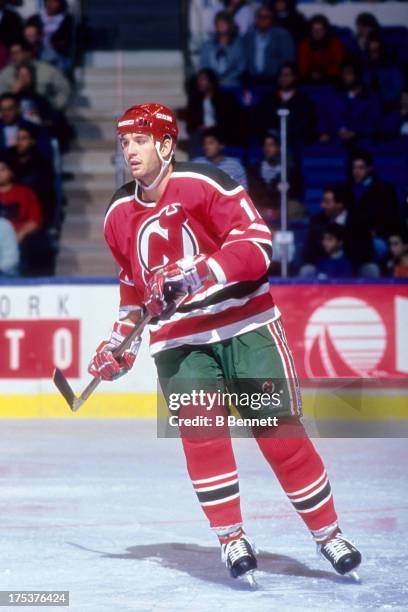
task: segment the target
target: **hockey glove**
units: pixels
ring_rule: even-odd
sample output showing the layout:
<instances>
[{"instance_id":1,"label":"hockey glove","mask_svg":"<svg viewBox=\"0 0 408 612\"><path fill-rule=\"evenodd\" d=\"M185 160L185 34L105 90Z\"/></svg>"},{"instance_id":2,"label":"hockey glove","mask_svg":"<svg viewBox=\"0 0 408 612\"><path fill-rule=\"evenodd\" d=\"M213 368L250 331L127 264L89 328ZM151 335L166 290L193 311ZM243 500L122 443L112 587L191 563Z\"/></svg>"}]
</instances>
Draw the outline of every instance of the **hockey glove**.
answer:
<instances>
[{"instance_id":1,"label":"hockey glove","mask_svg":"<svg viewBox=\"0 0 408 612\"><path fill-rule=\"evenodd\" d=\"M128 349L119 357L114 358L112 351L119 346L126 336L132 332L134 325L120 321L116 321L113 326L110 339L101 343L97 348L88 368L88 372L95 377L103 380L112 381L127 373L132 367L135 361L141 342L141 337L134 340Z\"/></svg>"},{"instance_id":2,"label":"hockey glove","mask_svg":"<svg viewBox=\"0 0 408 612\"><path fill-rule=\"evenodd\" d=\"M166 266L155 273L148 283L145 292L144 303L148 313L155 317L168 318L174 314L176 308L175 301L184 295L191 295L201 288L205 282L210 276L211 272L208 266L204 255L198 255L193 257L186 257Z\"/></svg>"}]
</instances>

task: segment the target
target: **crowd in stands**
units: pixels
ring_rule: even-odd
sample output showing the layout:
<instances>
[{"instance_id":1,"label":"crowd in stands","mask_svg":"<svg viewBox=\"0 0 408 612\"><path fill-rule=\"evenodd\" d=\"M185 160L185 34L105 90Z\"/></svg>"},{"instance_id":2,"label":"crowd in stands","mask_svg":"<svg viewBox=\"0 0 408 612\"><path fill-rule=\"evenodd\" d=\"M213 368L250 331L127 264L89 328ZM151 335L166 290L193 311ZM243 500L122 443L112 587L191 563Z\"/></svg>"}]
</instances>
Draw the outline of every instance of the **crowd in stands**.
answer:
<instances>
[{"instance_id":1,"label":"crowd in stands","mask_svg":"<svg viewBox=\"0 0 408 612\"><path fill-rule=\"evenodd\" d=\"M280 108L289 110L287 129L289 198L288 206L289 228L295 234L295 248L291 254L290 273L313 277L345 277L408 276L407 196L408 186L408 29L402 26L383 27L371 13L359 13L353 28L335 27L324 14L317 14L308 20L297 9L295 0L191 0L189 45L191 73L187 86L188 98L186 113L190 157L196 161L215 164L247 187L256 207L274 231L280 228L281 173Z\"/></svg>"},{"instance_id":2,"label":"crowd in stands","mask_svg":"<svg viewBox=\"0 0 408 612\"><path fill-rule=\"evenodd\" d=\"M68 150L73 133L65 114L72 93L75 49L75 22L66 0L45 0L38 3L39 11L23 21L12 1L0 0L0 276L41 276L54 274L59 231L61 227L63 198L61 186L60 155Z\"/></svg>"}]
</instances>

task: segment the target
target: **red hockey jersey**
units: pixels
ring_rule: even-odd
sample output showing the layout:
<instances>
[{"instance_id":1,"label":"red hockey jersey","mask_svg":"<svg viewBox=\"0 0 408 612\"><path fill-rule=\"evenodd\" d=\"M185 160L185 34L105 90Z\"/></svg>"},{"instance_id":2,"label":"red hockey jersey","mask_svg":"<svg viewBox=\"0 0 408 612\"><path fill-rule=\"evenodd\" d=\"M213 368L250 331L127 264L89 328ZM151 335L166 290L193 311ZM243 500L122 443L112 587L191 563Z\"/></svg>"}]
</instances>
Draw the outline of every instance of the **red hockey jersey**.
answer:
<instances>
[{"instance_id":1,"label":"red hockey jersey","mask_svg":"<svg viewBox=\"0 0 408 612\"><path fill-rule=\"evenodd\" d=\"M149 326L151 354L186 344L205 344L227 339L271 322L280 316L271 294L267 276L272 254L271 234L243 188L221 170L208 165L185 163L176 163L165 190L158 202L145 202L140 199L133 180L116 192L107 211L105 222L105 238L120 268L120 302L122 308L142 305L145 287L153 272L169 263L187 256L205 254L216 280L207 282L202 289L188 298L172 317L164 321L155 321Z\"/></svg>"}]
</instances>

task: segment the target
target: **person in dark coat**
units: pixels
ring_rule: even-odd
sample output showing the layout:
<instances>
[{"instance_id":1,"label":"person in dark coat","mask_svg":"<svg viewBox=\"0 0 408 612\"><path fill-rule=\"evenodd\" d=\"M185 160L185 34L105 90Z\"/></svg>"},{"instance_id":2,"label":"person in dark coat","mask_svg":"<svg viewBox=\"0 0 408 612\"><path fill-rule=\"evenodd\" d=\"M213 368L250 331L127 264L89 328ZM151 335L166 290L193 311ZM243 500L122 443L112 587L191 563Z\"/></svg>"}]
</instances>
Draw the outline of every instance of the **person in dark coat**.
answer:
<instances>
[{"instance_id":1,"label":"person in dark coat","mask_svg":"<svg viewBox=\"0 0 408 612\"><path fill-rule=\"evenodd\" d=\"M342 84L333 98L331 106L328 110L328 117L324 131L318 136L323 143L332 140L339 140L350 148L357 146L360 140L374 139L382 130L382 117L379 96L363 84L361 68L353 62L348 62L343 65L341 73Z\"/></svg>"},{"instance_id":2,"label":"person in dark coat","mask_svg":"<svg viewBox=\"0 0 408 612\"><path fill-rule=\"evenodd\" d=\"M301 143L311 142L316 137L316 120L314 108L309 98L298 89L298 74L295 64L285 63L279 73L276 92L263 96L253 112L253 131L259 138L265 133L265 129L279 129L279 117L276 111L281 108L289 110L288 125L288 141L290 145L295 147Z\"/></svg>"},{"instance_id":3,"label":"person in dark coat","mask_svg":"<svg viewBox=\"0 0 408 612\"><path fill-rule=\"evenodd\" d=\"M311 264L315 266L324 255L321 239L326 228L333 222L344 227L344 249L345 253L352 263L354 272L357 274L362 265L374 262L374 255L371 234L363 215L352 206L351 194L345 187L338 185L328 185L324 191L321 204L321 211L311 218L309 231L306 241L302 259L304 264Z\"/></svg>"},{"instance_id":4,"label":"person in dark coat","mask_svg":"<svg viewBox=\"0 0 408 612\"><path fill-rule=\"evenodd\" d=\"M56 201L55 184L55 177L51 161L43 156L38 149L36 139L36 133L32 126L25 125L18 129L16 144L14 147L10 147L7 151L10 161L14 170L16 181L21 184L31 188L37 195L43 215L44 227L48 228L53 225L54 221Z\"/></svg>"},{"instance_id":5,"label":"person in dark coat","mask_svg":"<svg viewBox=\"0 0 408 612\"><path fill-rule=\"evenodd\" d=\"M305 17L296 9L296 0L273 0L268 4L272 6L275 14L275 21L276 25L287 30L291 35L296 44L305 39L308 33L308 23Z\"/></svg>"},{"instance_id":6,"label":"person in dark coat","mask_svg":"<svg viewBox=\"0 0 408 612\"><path fill-rule=\"evenodd\" d=\"M188 89L188 100L186 114L187 131L190 137L190 153L192 157L200 154L202 135L206 129L217 127L222 131L225 143L235 145L242 145L245 141L245 132L243 122L243 114L238 101L234 94L221 89L215 72L209 69L202 69L193 78Z\"/></svg>"},{"instance_id":7,"label":"person in dark coat","mask_svg":"<svg viewBox=\"0 0 408 612\"><path fill-rule=\"evenodd\" d=\"M0 42L6 47L8 47L21 38L22 34L23 25L21 17L16 12L6 8L7 3L6 0L0 0Z\"/></svg>"},{"instance_id":8,"label":"person in dark coat","mask_svg":"<svg viewBox=\"0 0 408 612\"><path fill-rule=\"evenodd\" d=\"M349 185L353 198L351 211L363 219L372 237L377 260L383 259L387 252L387 241L391 235L402 233L402 223L397 195L392 185L382 180L375 174L372 156L367 151L356 151L353 155L351 161L351 180Z\"/></svg>"},{"instance_id":9,"label":"person in dark coat","mask_svg":"<svg viewBox=\"0 0 408 612\"><path fill-rule=\"evenodd\" d=\"M42 153L47 157L51 157L52 151L50 141L48 134L44 128L29 121L25 120L22 116L17 95L10 93L6 93L0 96L0 149L16 145L17 133L20 127L28 126L35 130L37 139L38 146Z\"/></svg>"}]
</instances>

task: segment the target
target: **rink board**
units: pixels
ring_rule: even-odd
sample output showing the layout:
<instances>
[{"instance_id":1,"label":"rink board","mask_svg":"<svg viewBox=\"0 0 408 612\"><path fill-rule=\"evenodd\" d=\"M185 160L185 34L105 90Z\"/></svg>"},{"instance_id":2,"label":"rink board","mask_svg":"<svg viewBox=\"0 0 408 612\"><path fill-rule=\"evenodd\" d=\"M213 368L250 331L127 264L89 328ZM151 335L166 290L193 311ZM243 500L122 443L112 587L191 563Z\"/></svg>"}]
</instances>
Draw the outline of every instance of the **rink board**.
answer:
<instances>
[{"instance_id":1,"label":"rink board","mask_svg":"<svg viewBox=\"0 0 408 612\"><path fill-rule=\"evenodd\" d=\"M0 399L0 418L70 418L74 419L87 418L115 419L120 418L157 418L157 397L155 393L137 394L118 394L96 393L76 413L72 413L61 397L57 394L50 394L33 396L27 395L3 395ZM312 389L303 392L303 411L305 416L320 419L331 419L353 421L374 421L404 420L408 422L408 397L405 392L389 390L385 392L359 394L316 392Z\"/></svg>"},{"instance_id":2,"label":"rink board","mask_svg":"<svg viewBox=\"0 0 408 612\"><path fill-rule=\"evenodd\" d=\"M156 416L157 379L154 362L149 353L148 338L144 339L135 367L129 375L113 383L103 383L77 414L73 415L56 391L51 378L55 367L61 369L78 395L89 383L88 364L96 346L109 335L110 326L117 316L118 288L116 279L77 279L61 278L8 281L0 280L0 418L46 418L50 417L95 418L151 418ZM304 389L304 412L306 416L371 420L408 419L406 380L408 375L408 344L405 339L408 326L408 283L386 281L366 283L348 281L340 284L336 282L307 282L291 279L286 281L272 282L271 291L283 314L284 324L302 387L309 380L346 378L384 380L384 389L354 394L350 389L344 392L340 383L336 391L320 388L317 396L311 388Z\"/></svg>"}]
</instances>

